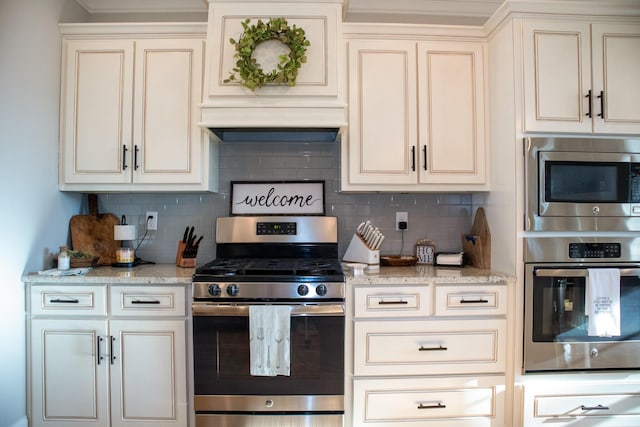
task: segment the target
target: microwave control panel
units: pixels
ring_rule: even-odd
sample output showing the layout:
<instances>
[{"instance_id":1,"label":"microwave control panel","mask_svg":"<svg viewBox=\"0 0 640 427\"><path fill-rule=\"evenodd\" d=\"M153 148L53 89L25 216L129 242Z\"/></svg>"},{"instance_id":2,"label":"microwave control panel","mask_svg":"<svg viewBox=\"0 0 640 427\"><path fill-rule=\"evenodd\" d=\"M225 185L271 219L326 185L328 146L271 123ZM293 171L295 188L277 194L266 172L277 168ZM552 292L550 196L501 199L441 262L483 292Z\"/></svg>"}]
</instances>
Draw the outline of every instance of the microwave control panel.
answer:
<instances>
[{"instance_id":1,"label":"microwave control panel","mask_svg":"<svg viewBox=\"0 0 640 427\"><path fill-rule=\"evenodd\" d=\"M621 245L618 243L569 243L569 258L621 258Z\"/></svg>"}]
</instances>

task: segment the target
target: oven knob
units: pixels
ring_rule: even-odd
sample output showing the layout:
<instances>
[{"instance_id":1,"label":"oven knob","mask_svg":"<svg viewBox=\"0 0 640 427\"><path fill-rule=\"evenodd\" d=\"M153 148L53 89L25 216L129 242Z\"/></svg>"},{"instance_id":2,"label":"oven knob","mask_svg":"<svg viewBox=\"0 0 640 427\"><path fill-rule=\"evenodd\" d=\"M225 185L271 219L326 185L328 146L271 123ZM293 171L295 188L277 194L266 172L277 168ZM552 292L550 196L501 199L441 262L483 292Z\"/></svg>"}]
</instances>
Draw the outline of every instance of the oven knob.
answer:
<instances>
[{"instance_id":1,"label":"oven knob","mask_svg":"<svg viewBox=\"0 0 640 427\"><path fill-rule=\"evenodd\" d=\"M221 294L221 289L219 285L215 284L209 286L208 291L211 296L220 296Z\"/></svg>"},{"instance_id":2,"label":"oven knob","mask_svg":"<svg viewBox=\"0 0 640 427\"><path fill-rule=\"evenodd\" d=\"M599 356L599 352L598 349L594 348L592 348L590 352L590 354L591 358L595 358Z\"/></svg>"},{"instance_id":3,"label":"oven knob","mask_svg":"<svg viewBox=\"0 0 640 427\"><path fill-rule=\"evenodd\" d=\"M599 206L594 206L592 209L594 215L599 215L600 211L600 210Z\"/></svg>"},{"instance_id":4,"label":"oven knob","mask_svg":"<svg viewBox=\"0 0 640 427\"><path fill-rule=\"evenodd\" d=\"M302 296L306 296L309 292L309 289L307 285L302 284L298 286L297 291L298 295Z\"/></svg>"},{"instance_id":5,"label":"oven knob","mask_svg":"<svg viewBox=\"0 0 640 427\"><path fill-rule=\"evenodd\" d=\"M327 286L323 284L321 284L316 287L316 294L319 296L325 296L327 293Z\"/></svg>"},{"instance_id":6,"label":"oven knob","mask_svg":"<svg viewBox=\"0 0 640 427\"><path fill-rule=\"evenodd\" d=\"M231 284L227 286L226 291L228 295L233 297L238 295L239 291L238 285L234 284Z\"/></svg>"}]
</instances>

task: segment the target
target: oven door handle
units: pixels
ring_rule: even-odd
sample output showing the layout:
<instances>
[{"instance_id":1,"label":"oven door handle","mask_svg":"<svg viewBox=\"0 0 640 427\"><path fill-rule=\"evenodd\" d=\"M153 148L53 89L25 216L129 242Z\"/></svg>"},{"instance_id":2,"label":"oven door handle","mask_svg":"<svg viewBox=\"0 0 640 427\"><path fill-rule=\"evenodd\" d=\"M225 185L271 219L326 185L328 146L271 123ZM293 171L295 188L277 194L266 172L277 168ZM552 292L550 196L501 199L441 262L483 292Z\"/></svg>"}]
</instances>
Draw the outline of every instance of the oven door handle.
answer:
<instances>
[{"instance_id":1,"label":"oven door handle","mask_svg":"<svg viewBox=\"0 0 640 427\"><path fill-rule=\"evenodd\" d=\"M252 305L229 305L203 302L205 303L192 303L192 312L193 316L249 316L249 307ZM343 304L287 304L291 309L291 317L306 316L344 316L345 309Z\"/></svg>"},{"instance_id":2,"label":"oven door handle","mask_svg":"<svg viewBox=\"0 0 640 427\"><path fill-rule=\"evenodd\" d=\"M588 277L588 269L552 269L542 268L540 269L535 269L534 272L535 276L540 277ZM625 276L640 277L640 268L619 268L621 276Z\"/></svg>"}]
</instances>

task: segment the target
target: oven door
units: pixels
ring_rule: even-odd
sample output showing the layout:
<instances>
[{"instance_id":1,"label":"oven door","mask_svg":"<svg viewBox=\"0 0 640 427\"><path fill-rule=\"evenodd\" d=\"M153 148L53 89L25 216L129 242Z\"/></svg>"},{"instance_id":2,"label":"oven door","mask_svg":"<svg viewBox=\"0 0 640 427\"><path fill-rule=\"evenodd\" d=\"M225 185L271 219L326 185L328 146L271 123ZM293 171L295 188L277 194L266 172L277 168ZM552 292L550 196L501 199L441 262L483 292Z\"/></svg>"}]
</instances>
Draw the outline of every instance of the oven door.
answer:
<instances>
[{"instance_id":1,"label":"oven door","mask_svg":"<svg viewBox=\"0 0 640 427\"><path fill-rule=\"evenodd\" d=\"M524 370L528 372L556 370L580 370L635 369L640 368L640 277L640 267L616 266L607 265L608 268L619 268L621 276L620 291L620 320L621 332L620 336L605 337L589 336L588 330L589 320L585 312L585 294L589 266L572 264L544 265L527 264L525 268L525 326ZM605 267L601 263L592 267Z\"/></svg>"},{"instance_id":2,"label":"oven door","mask_svg":"<svg viewBox=\"0 0 640 427\"><path fill-rule=\"evenodd\" d=\"M249 305L231 305L193 302L193 315L195 413L238 412L274 412L343 414L344 408L344 336L345 324L343 304L291 304L290 361L290 376L251 376L250 371L249 319Z\"/></svg>"},{"instance_id":3,"label":"oven door","mask_svg":"<svg viewBox=\"0 0 640 427\"><path fill-rule=\"evenodd\" d=\"M637 179L631 180L632 169L637 171L639 165L632 162L631 155L623 153L552 152L541 151L539 154L538 183L539 216L580 217L592 217L596 216L611 217L640 216L640 196ZM634 202L637 209L631 209ZM630 182L632 189L630 194Z\"/></svg>"}]
</instances>

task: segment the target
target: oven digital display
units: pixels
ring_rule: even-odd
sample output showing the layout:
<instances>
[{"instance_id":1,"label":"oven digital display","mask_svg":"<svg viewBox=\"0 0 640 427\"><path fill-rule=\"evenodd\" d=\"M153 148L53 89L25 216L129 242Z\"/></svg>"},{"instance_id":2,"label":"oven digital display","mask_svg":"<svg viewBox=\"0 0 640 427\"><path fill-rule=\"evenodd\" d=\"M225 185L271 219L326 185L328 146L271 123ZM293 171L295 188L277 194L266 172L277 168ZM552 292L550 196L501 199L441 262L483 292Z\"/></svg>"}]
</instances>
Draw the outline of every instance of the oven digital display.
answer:
<instances>
[{"instance_id":1,"label":"oven digital display","mask_svg":"<svg viewBox=\"0 0 640 427\"><path fill-rule=\"evenodd\" d=\"M297 224L294 222L258 222L256 226L256 235L297 235Z\"/></svg>"},{"instance_id":2,"label":"oven digital display","mask_svg":"<svg viewBox=\"0 0 640 427\"><path fill-rule=\"evenodd\" d=\"M618 243L569 243L569 258L621 258L621 245Z\"/></svg>"}]
</instances>

